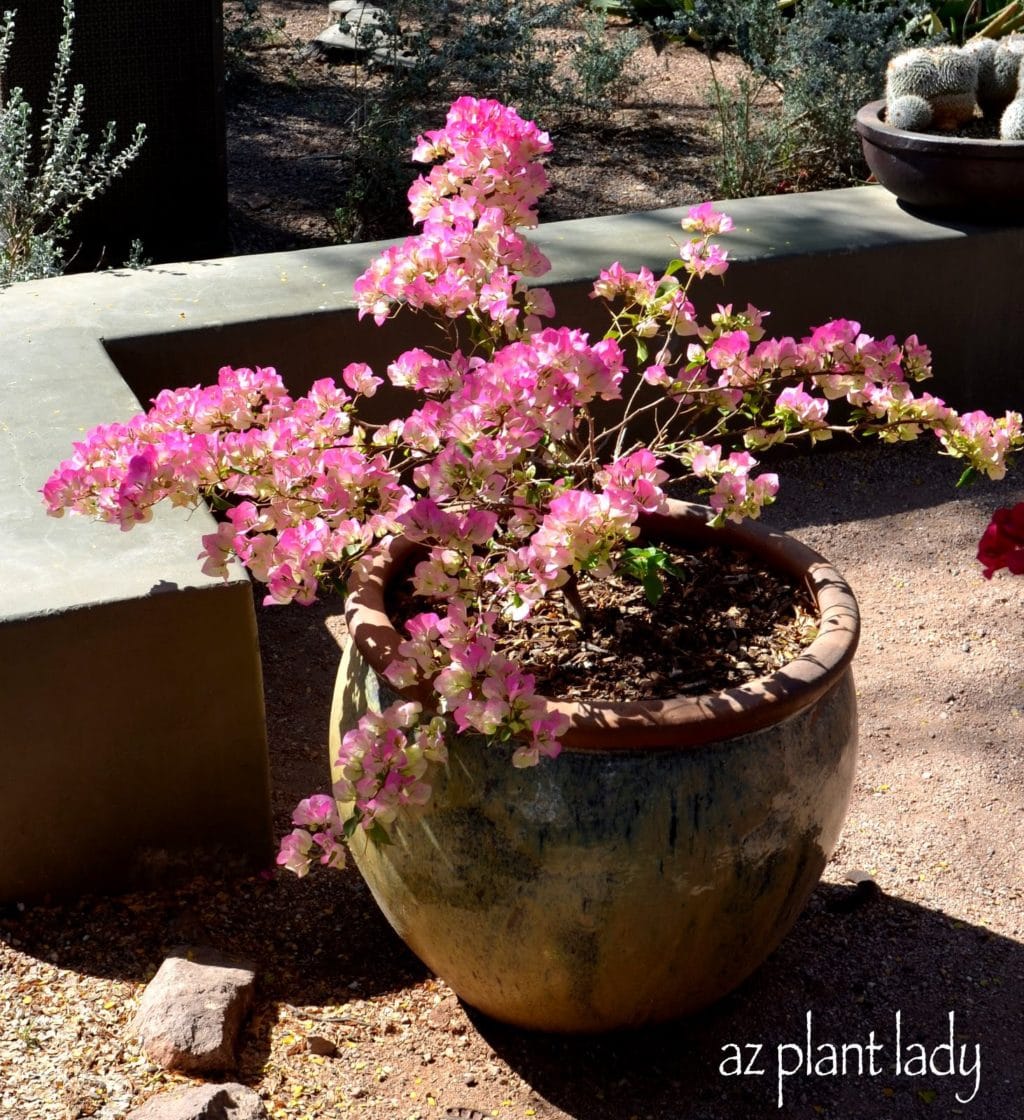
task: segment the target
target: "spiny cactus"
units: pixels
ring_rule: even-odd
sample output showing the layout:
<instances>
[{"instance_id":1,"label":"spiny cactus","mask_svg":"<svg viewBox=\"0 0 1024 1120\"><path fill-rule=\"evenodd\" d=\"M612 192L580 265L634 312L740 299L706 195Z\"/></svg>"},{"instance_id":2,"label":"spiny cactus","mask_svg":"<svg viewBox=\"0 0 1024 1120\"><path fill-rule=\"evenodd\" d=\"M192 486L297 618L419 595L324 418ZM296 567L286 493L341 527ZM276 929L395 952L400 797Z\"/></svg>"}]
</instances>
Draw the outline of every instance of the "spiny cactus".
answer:
<instances>
[{"instance_id":1,"label":"spiny cactus","mask_svg":"<svg viewBox=\"0 0 1024 1120\"><path fill-rule=\"evenodd\" d=\"M954 129L972 118L975 112L978 75L978 57L972 52L966 52L954 47L918 48L892 58L887 69L886 99L888 104L888 119L895 124L894 116L909 123L895 125L914 130L931 126L942 129ZM905 101L907 97L921 98L928 102L931 110L927 120L919 104Z\"/></svg>"},{"instance_id":2,"label":"spiny cactus","mask_svg":"<svg viewBox=\"0 0 1024 1120\"><path fill-rule=\"evenodd\" d=\"M1015 98L1018 90L1021 60L1024 55L1024 36L1015 34L999 41L992 55L990 67L986 66L979 74L978 98L984 112L989 116L997 116Z\"/></svg>"},{"instance_id":3,"label":"spiny cactus","mask_svg":"<svg viewBox=\"0 0 1024 1120\"><path fill-rule=\"evenodd\" d=\"M961 49L965 53L973 55L979 60L979 81L987 67L990 70L994 53L997 48L997 40L982 35L968 41Z\"/></svg>"},{"instance_id":4,"label":"spiny cactus","mask_svg":"<svg viewBox=\"0 0 1024 1120\"><path fill-rule=\"evenodd\" d=\"M909 95L914 95L928 99L939 91L939 77L937 65L930 52L925 49L914 49L895 56L888 62L886 77L886 99L891 104L894 100Z\"/></svg>"},{"instance_id":5,"label":"spiny cactus","mask_svg":"<svg viewBox=\"0 0 1024 1120\"><path fill-rule=\"evenodd\" d=\"M1018 97L1008 105L1002 115L1000 122L1000 138L1004 140L1017 141L1024 141L1024 97Z\"/></svg>"},{"instance_id":6,"label":"spiny cactus","mask_svg":"<svg viewBox=\"0 0 1024 1120\"><path fill-rule=\"evenodd\" d=\"M976 107L976 93L978 78L978 61L976 57L955 47L938 47L931 52L937 68L939 83L938 89L931 99L934 127L945 130L954 130L973 118Z\"/></svg>"},{"instance_id":7,"label":"spiny cactus","mask_svg":"<svg viewBox=\"0 0 1024 1120\"><path fill-rule=\"evenodd\" d=\"M1014 33L1000 40L978 37L961 48L946 46L913 49L891 58L887 68L886 97L888 122L895 127L912 131L929 129L953 130L968 122L979 104L987 118L1001 118L1000 135L1003 139L1024 140L1024 34Z\"/></svg>"},{"instance_id":8,"label":"spiny cactus","mask_svg":"<svg viewBox=\"0 0 1024 1120\"><path fill-rule=\"evenodd\" d=\"M927 99L915 94L906 94L887 102L886 120L892 127L910 131L923 131L931 125L933 118L932 106Z\"/></svg>"},{"instance_id":9,"label":"spiny cactus","mask_svg":"<svg viewBox=\"0 0 1024 1120\"><path fill-rule=\"evenodd\" d=\"M951 46L936 47L930 52L937 69L940 88L943 92L954 93L972 92L976 89L978 78L978 59L976 54Z\"/></svg>"},{"instance_id":10,"label":"spiny cactus","mask_svg":"<svg viewBox=\"0 0 1024 1120\"><path fill-rule=\"evenodd\" d=\"M967 42L962 49L963 53L973 56L977 63L977 95L979 103L984 110L984 100L994 83L994 58L997 48L997 41L984 36L980 36Z\"/></svg>"}]
</instances>

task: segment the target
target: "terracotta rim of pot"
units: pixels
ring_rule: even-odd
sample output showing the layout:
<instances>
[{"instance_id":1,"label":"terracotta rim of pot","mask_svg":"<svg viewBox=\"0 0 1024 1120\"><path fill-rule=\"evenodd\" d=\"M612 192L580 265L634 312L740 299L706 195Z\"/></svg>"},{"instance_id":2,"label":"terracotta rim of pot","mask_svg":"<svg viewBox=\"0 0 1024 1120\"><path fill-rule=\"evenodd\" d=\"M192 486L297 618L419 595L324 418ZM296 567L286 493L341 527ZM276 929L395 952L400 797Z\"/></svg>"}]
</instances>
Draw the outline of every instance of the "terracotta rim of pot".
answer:
<instances>
[{"instance_id":1,"label":"terracotta rim of pot","mask_svg":"<svg viewBox=\"0 0 1024 1120\"><path fill-rule=\"evenodd\" d=\"M892 151L926 153L945 156L968 152L976 158L1019 160L1024 158L1024 141L978 138L916 132L897 128L888 124L883 118L886 102L882 99L867 103L858 110L855 120L856 129L861 136Z\"/></svg>"},{"instance_id":2,"label":"terracotta rim of pot","mask_svg":"<svg viewBox=\"0 0 1024 1120\"><path fill-rule=\"evenodd\" d=\"M645 515L639 524L651 538L699 545L716 543L749 550L774 568L804 582L817 604L820 617L819 634L801 655L776 672L734 688L701 696L624 702L579 702L547 701L549 709L568 714L571 728L561 741L566 748L610 750L646 747L686 747L748 734L803 710L831 689L845 673L855 653L859 635L859 612L853 593L839 572L820 555L791 537L750 522L713 529L707 523L707 507L671 500L667 514ZM379 675L396 656L402 638L386 614L384 604L386 587L418 547L404 538L394 538L383 545L358 577L354 575L347 586L346 617L348 631L364 658ZM400 693L431 708L435 697L427 681Z\"/></svg>"}]
</instances>

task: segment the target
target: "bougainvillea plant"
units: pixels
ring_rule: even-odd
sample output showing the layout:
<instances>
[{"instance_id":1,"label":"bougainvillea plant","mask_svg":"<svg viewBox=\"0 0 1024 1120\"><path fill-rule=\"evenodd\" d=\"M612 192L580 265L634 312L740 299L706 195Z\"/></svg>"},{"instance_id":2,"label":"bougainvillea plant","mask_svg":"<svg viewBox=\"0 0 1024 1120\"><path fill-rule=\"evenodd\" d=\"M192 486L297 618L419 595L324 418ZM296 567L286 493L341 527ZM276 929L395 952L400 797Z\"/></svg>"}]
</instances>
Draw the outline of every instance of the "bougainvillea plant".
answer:
<instances>
[{"instance_id":1,"label":"bougainvillea plant","mask_svg":"<svg viewBox=\"0 0 1024 1120\"><path fill-rule=\"evenodd\" d=\"M989 580L997 570L1005 569L1015 575L1024 575L1024 501L1012 507L997 509L979 542L978 559L983 567L983 575Z\"/></svg>"},{"instance_id":2,"label":"bougainvillea plant","mask_svg":"<svg viewBox=\"0 0 1024 1120\"><path fill-rule=\"evenodd\" d=\"M661 275L613 264L599 274L592 295L609 306L609 333L599 340L554 322L551 295L527 282L548 270L548 261L525 236L547 182L541 159L552 148L545 132L498 102L462 98L450 108L445 127L418 139L414 158L434 166L409 191L419 234L385 251L355 284L360 311L381 325L405 307L429 313L443 330L438 346L401 352L383 373L405 407L387 424L370 424L359 411L385 380L357 362L293 400L273 369L221 369L216 385L161 392L146 414L92 431L42 488L49 512L77 511L132 529L161 500L185 507L210 499L223 516L216 532L204 538L204 571L225 574L232 556L268 587L267 601L311 603L321 590L338 588L381 540L402 533L425 549L411 579L415 592L434 602L406 623L406 639L385 675L398 692L418 679L433 681L433 711L405 699L364 717L342 740L336 796L346 809L343 825L333 796L315 795L299 804L277 861L303 875L313 861L340 864L343 838L362 828L380 839L400 809L429 800L431 767L445 763L448 736L470 730L514 745L513 763L523 767L557 755L565 724L535 692L533 677L496 649L496 631L528 618L540 600L559 594L570 600L578 581L628 566L640 514L661 509L668 474L701 480L716 522L757 516L779 488L776 475L757 471L756 452L777 444L828 439L837 431L867 433L893 443L933 431L944 451L994 479L1004 475L1007 456L1024 446L1020 415L959 414L939 399L910 387L930 375L930 353L917 339L871 338L849 319L825 323L802 339L766 337L762 311L721 306L702 323L689 296L694 282L727 269L727 252L715 241L732 223L707 204L689 210L676 257Z\"/></svg>"}]
</instances>

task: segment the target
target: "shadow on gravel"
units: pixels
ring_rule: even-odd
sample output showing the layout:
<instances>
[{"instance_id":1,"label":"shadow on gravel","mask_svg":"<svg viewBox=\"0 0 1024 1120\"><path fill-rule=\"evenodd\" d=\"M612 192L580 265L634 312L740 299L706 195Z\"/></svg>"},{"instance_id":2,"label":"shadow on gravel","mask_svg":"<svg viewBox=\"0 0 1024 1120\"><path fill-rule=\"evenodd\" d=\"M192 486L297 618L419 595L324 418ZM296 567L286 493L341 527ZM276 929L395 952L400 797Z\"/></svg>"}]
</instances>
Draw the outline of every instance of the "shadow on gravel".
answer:
<instances>
[{"instance_id":1,"label":"shadow on gravel","mask_svg":"<svg viewBox=\"0 0 1024 1120\"><path fill-rule=\"evenodd\" d=\"M1018 469L999 482L981 476L958 488L964 464L943 454L939 443L928 433L911 443L894 446L872 441L857 443L838 439L807 454L763 457L762 469L777 472L780 482L778 505L765 510L764 523L786 532L810 526L869 520L926 509L948 502L961 502L967 517L981 517L978 535L994 508L1024 499L1024 471Z\"/></svg>"},{"instance_id":2,"label":"shadow on gravel","mask_svg":"<svg viewBox=\"0 0 1024 1120\"><path fill-rule=\"evenodd\" d=\"M242 1035L237 1080L258 1087L271 1052L271 1039L281 1003L315 1010L316 1018L333 1030L332 1007L412 987L427 978L428 972L392 932L353 866L339 873L300 881L289 874L218 880L197 879L174 888L110 898L87 896L60 905L0 906L0 939L21 953L71 972L113 980L148 982L171 950L183 946L211 946L232 959L254 962L257 975L257 999ZM361 1034L366 1029L355 1020L352 1029Z\"/></svg>"},{"instance_id":3,"label":"shadow on gravel","mask_svg":"<svg viewBox=\"0 0 1024 1120\"><path fill-rule=\"evenodd\" d=\"M493 1049L542 1097L578 1120L620 1120L676 1117L687 1120L758 1120L772 1116L866 1120L896 1117L950 1117L980 1113L994 1120L1019 1118L1024 1081L1019 1045L1024 1018L1024 945L926 908L881 895L859 904L854 889L822 884L790 937L742 988L708 1011L676 1024L608 1037L572 1038L533 1035L502 1026L471 1012L472 1021ZM950 1055L950 1015L955 1027Z\"/></svg>"},{"instance_id":4,"label":"shadow on gravel","mask_svg":"<svg viewBox=\"0 0 1024 1120\"><path fill-rule=\"evenodd\" d=\"M503 1026L467 1009L482 1039L540 1096L578 1120L669 1120L756 1120L774 1115L855 1120L983 1114L991 1120L1016 1120L1024 1089L1024 1069L1019 1055L1024 1019L1024 945L948 915L883 895L865 896L852 887L821 884L790 937L748 982L710 1010L678 1023L614 1036L573 1038L534 1034ZM196 881L174 891L0 911L0 937L22 952L81 973L134 981L148 979L170 949L179 944L208 944L258 965L258 999L244 1038L240 1077L256 1085L267 1058L279 1003L316 1009L320 1018L338 1005L410 987L429 975L390 930L355 871L306 883L293 880Z\"/></svg>"}]
</instances>

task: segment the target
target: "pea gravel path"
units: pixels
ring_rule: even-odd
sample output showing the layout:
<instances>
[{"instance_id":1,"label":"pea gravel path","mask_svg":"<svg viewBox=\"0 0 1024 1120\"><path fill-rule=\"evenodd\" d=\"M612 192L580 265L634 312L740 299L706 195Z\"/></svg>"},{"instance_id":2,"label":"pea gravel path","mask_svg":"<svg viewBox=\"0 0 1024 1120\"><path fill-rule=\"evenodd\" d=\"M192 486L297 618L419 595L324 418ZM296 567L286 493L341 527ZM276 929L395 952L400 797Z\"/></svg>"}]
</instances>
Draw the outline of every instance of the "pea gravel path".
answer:
<instances>
[{"instance_id":1,"label":"pea gravel path","mask_svg":"<svg viewBox=\"0 0 1024 1120\"><path fill-rule=\"evenodd\" d=\"M865 631L856 666L861 709L862 757L844 838L822 884L789 939L741 990L690 1022L600 1041L540 1038L500 1027L466 1010L393 937L354 871L301 884L290 877L191 882L174 891L0 909L0 1120L115 1120L156 1092L186 1081L150 1066L125 1030L144 986L169 948L185 941L212 945L260 963L258 991L236 1078L258 1090L273 1118L431 1120L459 1108L514 1120L759 1120L773 1116L827 1120L974 1116L1020 1120L1024 1109L1024 579L983 580L972 557L992 507L1024 499L1024 478L954 494L954 465L915 445L815 455L785 466L783 496L768 521L795 533L840 565L860 597ZM633 106L609 117L607 136L557 136L564 159L551 218L680 204L706 196L710 129L700 57L672 48L664 56L644 55ZM233 238L240 252L329 241L327 215L339 196L330 160L303 157L331 151L331 134L265 102L274 90L319 110L330 76L276 81L291 63L270 49L269 78L240 97L230 124ZM277 826L283 829L295 800L326 783L326 726L340 633L339 604L260 611ZM777 1068L796 1069L810 1016L812 1046L875 1043L873 1066L831 1074L826 1060L786 1077L779 1109ZM319 29L322 7L297 0L265 0L267 15L287 15L298 37ZM637 177L623 146L646 121L662 174ZM312 1053L305 1040L315 1034L337 1044L335 1058ZM844 879L855 868L874 876L877 895ZM944 1066L952 1013L956 1034L956 1073ZM726 1076L721 1072L738 1047L749 1073ZM914 1042L935 1059L927 1073L916 1072ZM895 1071L896 1014L905 1064Z\"/></svg>"},{"instance_id":2,"label":"pea gravel path","mask_svg":"<svg viewBox=\"0 0 1024 1120\"><path fill-rule=\"evenodd\" d=\"M393 937L354 871L303 883L287 878L190 882L177 891L0 910L0 1116L7 1120L59 1120L89 1116L112 1120L163 1087L185 1081L151 1067L124 1030L142 990L170 946L189 940L253 958L260 969L256 1009L246 1033L238 1079L258 1090L273 1117L427 1120L459 1107L517 1120L756 1120L773 1115L840 1120L984 1115L990 1120L1019 1120L1024 1092L1024 898L1024 580L1004 575L986 583L973 560L975 541L994 505L1024 499L1024 479L953 493L954 465L915 445L820 454L785 465L781 502L770 518L837 561L858 592L866 624L857 666L863 753L842 845L794 933L752 980L715 1008L687 1022L624 1037L578 1040L535 1037L496 1025L464 1009ZM326 781L325 731L341 619L333 605L260 610L277 821L283 828L295 799ZM811 1016L812 1045L875 1042L874 1065L829 1076L827 1063L784 1079L782 1109L777 1108L779 1051L784 1069L798 1066ZM875 896L844 881L850 869L868 871L881 889ZM947 1073L940 1044L948 1044L951 1012L955 1023L957 1072ZM323 1035L339 1047L336 1058L313 1055L304 1040ZM928 1073L914 1074L915 1042L936 1059ZM722 1075L738 1045L749 1074ZM900 1014L904 1067L895 1073L896 1013Z\"/></svg>"}]
</instances>

